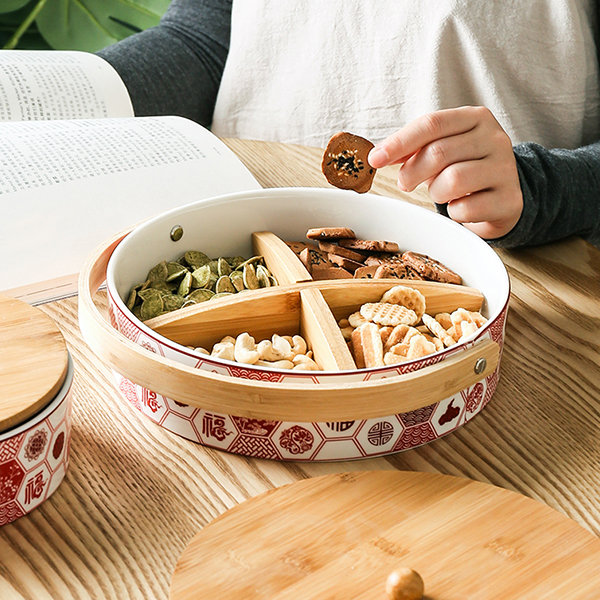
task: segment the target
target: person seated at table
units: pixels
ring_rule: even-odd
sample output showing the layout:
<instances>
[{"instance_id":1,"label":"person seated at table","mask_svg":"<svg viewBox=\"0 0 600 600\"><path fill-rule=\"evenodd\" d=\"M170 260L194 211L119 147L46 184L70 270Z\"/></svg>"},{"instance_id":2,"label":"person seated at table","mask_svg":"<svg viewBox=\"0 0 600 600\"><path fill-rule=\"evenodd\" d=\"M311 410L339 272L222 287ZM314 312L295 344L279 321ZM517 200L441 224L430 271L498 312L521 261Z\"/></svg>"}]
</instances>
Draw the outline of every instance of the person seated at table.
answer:
<instances>
[{"instance_id":1,"label":"person seated at table","mask_svg":"<svg viewBox=\"0 0 600 600\"><path fill-rule=\"evenodd\" d=\"M521 0L493 3L476 0L426 0L411 3L394 0L294 3L277 0L174 0L158 26L128 38L99 52L118 71L127 86L137 115L175 114L194 119L222 137L236 137L324 146L331 134L343 129L378 142L369 159L374 168L399 163L398 187L408 191L425 182L438 209L494 245L508 247L542 244L577 234L600 247L600 92L596 37L596 2L592 0Z\"/></svg>"}]
</instances>

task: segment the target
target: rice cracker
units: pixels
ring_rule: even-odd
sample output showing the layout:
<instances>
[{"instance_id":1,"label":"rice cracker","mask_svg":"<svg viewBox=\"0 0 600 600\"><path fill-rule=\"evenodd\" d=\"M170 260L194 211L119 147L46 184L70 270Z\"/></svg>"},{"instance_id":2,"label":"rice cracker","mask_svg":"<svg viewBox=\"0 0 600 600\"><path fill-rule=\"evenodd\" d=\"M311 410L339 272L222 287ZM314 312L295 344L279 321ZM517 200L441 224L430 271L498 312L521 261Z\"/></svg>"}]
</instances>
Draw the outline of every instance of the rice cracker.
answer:
<instances>
[{"instance_id":1,"label":"rice cracker","mask_svg":"<svg viewBox=\"0 0 600 600\"><path fill-rule=\"evenodd\" d=\"M388 303L401 305L412 310L416 313L418 320L422 317L425 312L426 306L426 301L424 296L420 291L406 286L399 285L391 288L383 294L380 301L384 303Z\"/></svg>"},{"instance_id":2,"label":"rice cracker","mask_svg":"<svg viewBox=\"0 0 600 600\"><path fill-rule=\"evenodd\" d=\"M362 325L357 329L365 365L367 368L383 366L385 365L383 358L383 344L379 332L379 328L373 323L369 322Z\"/></svg>"},{"instance_id":3,"label":"rice cracker","mask_svg":"<svg viewBox=\"0 0 600 600\"><path fill-rule=\"evenodd\" d=\"M371 322L386 326L396 326L402 324L415 325L419 320L415 312L412 310L400 305L381 302L376 303L367 303L362 305L360 309L360 315L365 319Z\"/></svg>"},{"instance_id":4,"label":"rice cracker","mask_svg":"<svg viewBox=\"0 0 600 600\"><path fill-rule=\"evenodd\" d=\"M447 347L449 347L455 344L455 339L444 328L441 323L431 316L427 314L423 314L422 317L423 322L431 332L435 336L442 340L443 344Z\"/></svg>"}]
</instances>

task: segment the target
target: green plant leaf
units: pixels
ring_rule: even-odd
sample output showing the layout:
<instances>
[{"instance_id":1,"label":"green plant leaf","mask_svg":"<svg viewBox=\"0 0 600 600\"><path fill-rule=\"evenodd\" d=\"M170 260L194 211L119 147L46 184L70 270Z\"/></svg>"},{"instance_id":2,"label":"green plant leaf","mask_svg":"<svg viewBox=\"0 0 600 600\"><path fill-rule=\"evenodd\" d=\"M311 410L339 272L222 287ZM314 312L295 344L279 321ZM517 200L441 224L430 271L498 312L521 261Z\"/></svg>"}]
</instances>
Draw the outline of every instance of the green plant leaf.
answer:
<instances>
[{"instance_id":1,"label":"green plant leaf","mask_svg":"<svg viewBox=\"0 0 600 600\"><path fill-rule=\"evenodd\" d=\"M168 7L170 0L51 0L42 10L35 21L40 33L53 49L75 49L93 52L118 41L134 33L156 25Z\"/></svg>"},{"instance_id":2,"label":"green plant leaf","mask_svg":"<svg viewBox=\"0 0 600 600\"><path fill-rule=\"evenodd\" d=\"M0 4L0 13L7 13L15 11L20 9L26 5L31 1L29 0L2 0Z\"/></svg>"},{"instance_id":3,"label":"green plant leaf","mask_svg":"<svg viewBox=\"0 0 600 600\"><path fill-rule=\"evenodd\" d=\"M38 32L36 28L32 28L22 35L17 46L18 49L35 50L47 50L51 49L47 43ZM7 32L0 30L0 48L4 46L8 42L12 35L13 31Z\"/></svg>"},{"instance_id":4,"label":"green plant leaf","mask_svg":"<svg viewBox=\"0 0 600 600\"><path fill-rule=\"evenodd\" d=\"M12 34L27 17L32 11L37 3L37 0L31 0L22 8L13 12L0 14L0 28L3 31L8 31ZM2 1L0 0L0 5Z\"/></svg>"}]
</instances>

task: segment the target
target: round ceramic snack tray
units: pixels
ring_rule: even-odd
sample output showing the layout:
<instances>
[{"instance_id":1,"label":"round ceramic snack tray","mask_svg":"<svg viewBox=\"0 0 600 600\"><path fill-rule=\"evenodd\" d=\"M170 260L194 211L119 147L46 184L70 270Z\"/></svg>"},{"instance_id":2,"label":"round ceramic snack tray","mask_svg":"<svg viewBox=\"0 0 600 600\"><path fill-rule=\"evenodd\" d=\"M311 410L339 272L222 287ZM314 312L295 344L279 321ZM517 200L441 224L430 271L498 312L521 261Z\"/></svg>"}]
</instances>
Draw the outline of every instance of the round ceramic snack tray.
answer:
<instances>
[{"instance_id":1,"label":"round ceramic snack tray","mask_svg":"<svg viewBox=\"0 0 600 600\"><path fill-rule=\"evenodd\" d=\"M71 432L71 386L73 378L73 364L61 332L51 318L38 309L16 299L0 296L0 387L2 394L0 401L0 526L10 523L34 510L53 494L63 480L68 467Z\"/></svg>"},{"instance_id":2,"label":"round ceramic snack tray","mask_svg":"<svg viewBox=\"0 0 600 600\"><path fill-rule=\"evenodd\" d=\"M130 403L166 429L204 445L254 457L302 461L343 460L395 453L435 440L467 422L488 403L497 385L509 293L509 280L503 264L491 248L468 230L433 212L396 199L317 188L278 188L227 195L191 204L159 216L115 238L97 250L80 273L80 329L91 348L113 368L118 388ZM458 309L481 310L488 321L465 341L423 358L384 367L357 369L337 322L366 303L379 300L383 292L400 283L419 290L425 296L428 314ZM173 260L189 249L200 249L215 255L261 255L279 285L205 302L141 322L122 301L150 268L162 260ZM362 238L396 240L403 249L431 255L462 276L464 286L398 279L312 281L309 272L283 240L302 240L310 227L336 224L353 228ZM259 340L274 334L304 336L323 371L291 371L241 364L197 352L189 347L209 347L226 335L235 336L245 331ZM109 321L101 314L93 296L106 278L108 291ZM177 241L171 240L170 232L179 225L185 234Z\"/></svg>"}]
</instances>

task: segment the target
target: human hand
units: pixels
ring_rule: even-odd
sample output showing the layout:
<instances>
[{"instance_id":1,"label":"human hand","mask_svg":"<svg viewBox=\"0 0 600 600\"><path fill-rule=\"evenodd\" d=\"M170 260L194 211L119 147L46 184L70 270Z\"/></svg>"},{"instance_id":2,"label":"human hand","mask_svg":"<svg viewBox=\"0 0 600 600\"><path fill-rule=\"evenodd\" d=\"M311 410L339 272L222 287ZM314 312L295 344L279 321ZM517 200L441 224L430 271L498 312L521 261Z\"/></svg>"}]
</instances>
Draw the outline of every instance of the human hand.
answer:
<instances>
[{"instance_id":1,"label":"human hand","mask_svg":"<svg viewBox=\"0 0 600 600\"><path fill-rule=\"evenodd\" d=\"M376 168L399 163L398 186L405 191L411 191L425 181L432 199L439 204L447 204L448 215L484 239L495 239L508 233L517 223L522 213L523 201L511 140L490 111L484 107L466 106L429 113L417 118L375 146L369 154L369 163Z\"/></svg>"}]
</instances>

